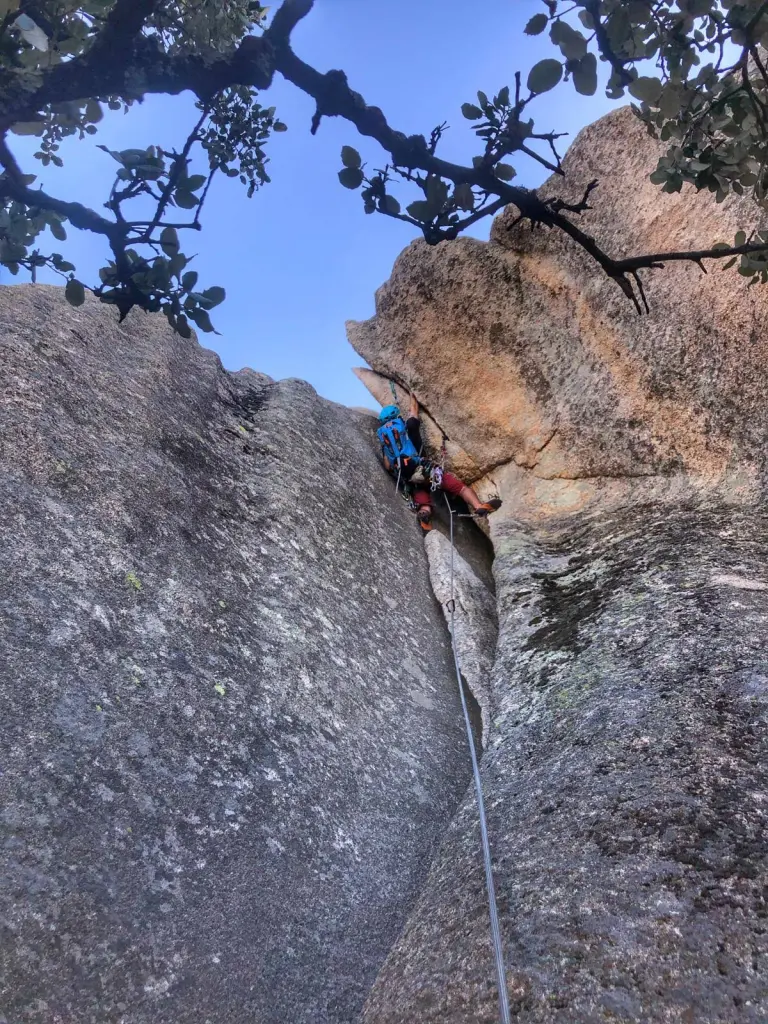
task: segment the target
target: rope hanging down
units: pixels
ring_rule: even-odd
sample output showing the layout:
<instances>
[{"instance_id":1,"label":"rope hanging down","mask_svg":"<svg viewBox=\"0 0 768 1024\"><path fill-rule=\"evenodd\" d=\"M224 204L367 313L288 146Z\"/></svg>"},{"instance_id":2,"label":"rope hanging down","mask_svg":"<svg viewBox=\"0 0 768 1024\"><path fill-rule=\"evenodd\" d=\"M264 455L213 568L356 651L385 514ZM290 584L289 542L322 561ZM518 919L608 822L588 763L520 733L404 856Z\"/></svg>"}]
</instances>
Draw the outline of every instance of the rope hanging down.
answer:
<instances>
[{"instance_id":1,"label":"rope hanging down","mask_svg":"<svg viewBox=\"0 0 768 1024\"><path fill-rule=\"evenodd\" d=\"M461 676L461 669L455 639L454 555L454 530L453 526L454 512L446 495L444 495L450 518L450 599L447 605L450 616L450 627L453 656L473 770L474 783L478 808L490 919L500 1007L500 1018L503 1024L511 1024L501 934L499 923L486 814L476 750L472 728Z\"/></svg>"}]
</instances>

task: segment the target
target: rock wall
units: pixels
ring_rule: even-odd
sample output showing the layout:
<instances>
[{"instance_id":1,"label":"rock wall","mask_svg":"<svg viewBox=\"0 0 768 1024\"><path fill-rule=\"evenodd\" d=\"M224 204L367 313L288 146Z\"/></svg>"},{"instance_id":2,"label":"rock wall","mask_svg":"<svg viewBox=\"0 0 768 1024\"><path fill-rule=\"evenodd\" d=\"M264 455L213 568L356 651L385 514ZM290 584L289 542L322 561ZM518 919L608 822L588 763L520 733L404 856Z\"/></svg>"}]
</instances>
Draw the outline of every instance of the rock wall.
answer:
<instances>
[{"instance_id":1,"label":"rock wall","mask_svg":"<svg viewBox=\"0 0 768 1024\"><path fill-rule=\"evenodd\" d=\"M695 265L679 263L642 274L651 312L641 317L620 290L581 249L559 232L514 226L514 209L497 217L490 244L467 238L433 247L414 241L399 257L390 280L378 291L375 318L347 325L351 343L377 373L411 382L420 400L464 455L463 468L472 479L506 473L508 499L525 518L581 510L608 493L623 496L649 483L676 496L697 489L757 494L767 444L763 371L768 362L766 290L751 287L736 273L711 265L706 276ZM579 198L589 180L600 179L593 205L578 221L610 253L619 255L712 245L758 223L755 205L733 197L719 207L708 193L664 195L647 180L661 152L628 108L619 109L581 132L565 158L566 179L549 180L540 193Z\"/></svg>"},{"instance_id":2,"label":"rock wall","mask_svg":"<svg viewBox=\"0 0 768 1024\"><path fill-rule=\"evenodd\" d=\"M768 778L768 518L764 510L703 507L671 508L666 503L525 529L506 521L494 530L501 637L492 682L495 719L482 766L513 1017L524 1024L603 1024L614 1021L689 1024L759 1024L768 1014L766 899L768 880L765 797ZM415 911L376 983L364 1016L365 1024L496 1022L498 1009L475 806L470 795L455 817Z\"/></svg>"},{"instance_id":3,"label":"rock wall","mask_svg":"<svg viewBox=\"0 0 768 1024\"><path fill-rule=\"evenodd\" d=\"M514 1019L522 1024L694 1024L755 1024L768 1018L766 903L768 860L765 814L768 693L768 534L764 500L768 291L747 286L735 272L676 264L643 275L651 313L640 317L618 288L567 237L513 225L514 210L496 219L490 244L468 239L431 248L418 241L405 250L379 294L374 319L349 326L349 338L373 370L362 375L377 398L386 377L409 381L434 422L447 432L480 491L498 490L505 503L490 519L499 624L497 655L490 682L491 731L482 766ZM495 1022L498 1012L476 811L470 794L455 816L417 905L365 1004L364 1024ZM718 207L709 195L662 195L647 179L660 151L628 109L614 112L580 134L565 160L567 179L547 182L541 194L580 197L588 181L601 179L583 226L611 253L651 252L714 244L758 223L755 207L735 198Z\"/></svg>"},{"instance_id":4,"label":"rock wall","mask_svg":"<svg viewBox=\"0 0 768 1024\"><path fill-rule=\"evenodd\" d=\"M469 769L448 636L430 587L420 531L377 462L371 419L322 400L302 381L275 382L257 373L226 374L212 354L171 334L162 319L135 314L119 327L113 311L91 302L74 312L56 288L0 288L0 515L0 689L3 705L0 1016L8 1024L282 1024L346 1024L357 1019L369 988L422 886L433 851L467 784Z\"/></svg>"}]
</instances>

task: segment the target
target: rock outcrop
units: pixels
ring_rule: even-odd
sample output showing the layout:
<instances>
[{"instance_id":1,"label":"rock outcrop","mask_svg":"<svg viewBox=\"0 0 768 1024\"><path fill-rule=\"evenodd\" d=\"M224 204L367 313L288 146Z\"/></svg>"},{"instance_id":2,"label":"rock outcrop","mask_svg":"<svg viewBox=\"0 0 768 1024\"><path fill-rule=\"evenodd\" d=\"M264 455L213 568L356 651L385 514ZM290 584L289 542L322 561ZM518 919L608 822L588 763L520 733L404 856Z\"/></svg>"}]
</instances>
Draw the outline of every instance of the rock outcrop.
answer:
<instances>
[{"instance_id":1,"label":"rock outcrop","mask_svg":"<svg viewBox=\"0 0 768 1024\"><path fill-rule=\"evenodd\" d=\"M91 303L73 312L52 288L0 289L2 517L0 687L3 702L1 1024L406 1024L492 1024L498 1017L478 827L449 642L439 603L448 599L445 534L422 537L376 460L371 417L321 401L307 384L224 372L215 357L144 316L117 326L111 311ZM426 409L430 444L449 434L452 467L505 500L492 519L496 617L482 534L458 519L456 640L485 719L484 780L513 1015L518 1024L760 1024L768 1018L768 847L765 813L768 772L768 523L765 504L767 293L728 274L678 264L644 276L651 313L641 318L613 283L563 236L523 230L502 214L490 241L408 247L378 297L376 318L349 331L372 369L361 373L377 399L389 401L389 378L411 383ZM717 241L756 223L752 207L689 193L664 197L645 180L659 152L629 112L620 110L583 132L567 157L568 179L542 189L579 197L588 179L600 177L599 201L582 222L609 251L661 250Z\"/></svg>"},{"instance_id":2,"label":"rock outcrop","mask_svg":"<svg viewBox=\"0 0 768 1024\"><path fill-rule=\"evenodd\" d=\"M454 641L463 679L480 708L482 726L480 739L483 746L487 745L492 714L490 682L495 659L498 632L495 593L476 573L468 562L457 552L451 553L450 535L434 530L427 536L425 544L429 561L430 579L434 593L443 608L447 622L451 622L450 601L454 602Z\"/></svg>"},{"instance_id":3,"label":"rock outcrop","mask_svg":"<svg viewBox=\"0 0 768 1024\"><path fill-rule=\"evenodd\" d=\"M119 327L113 311L93 302L73 312L57 288L0 288L1 400L0 690L3 706L0 1018L10 1024L287 1024L346 1024L357 1019L367 992L424 882L432 854L468 782L469 767L447 631L430 586L420 532L377 461L370 417L324 402L302 381L275 382L255 372L225 373L214 355L171 334L162 318L133 315Z\"/></svg>"},{"instance_id":4,"label":"rock outcrop","mask_svg":"<svg viewBox=\"0 0 768 1024\"><path fill-rule=\"evenodd\" d=\"M505 506L491 518L500 638L488 696L493 721L482 765L513 1012L519 1024L694 1024L755 1024L768 1018L765 960L768 950L768 844L765 815L768 745L768 534L764 501L768 292L712 265L706 276L694 265L676 264L643 275L651 313L643 317L583 252L561 234L515 226L513 210L496 219L490 244L467 239L433 248L414 242L399 258L390 281L378 292L376 318L349 328L350 339L372 368L374 395L386 377L410 381L427 411L476 468L476 487L499 490ZM364 1024L460 1024L498 1020L476 810L470 793L452 822L419 902L367 1001ZM567 180L545 184L542 194L578 198L593 177L601 182L582 224L611 253L633 253L712 245L758 223L755 208L735 198L718 207L709 195L662 195L647 179L660 150L628 110L619 110L582 132L566 158Z\"/></svg>"},{"instance_id":5,"label":"rock outcrop","mask_svg":"<svg viewBox=\"0 0 768 1024\"><path fill-rule=\"evenodd\" d=\"M378 291L376 316L368 322L348 324L349 340L376 372L412 382L418 397L454 443L478 468L472 480L504 471L508 496L523 517L585 509L600 495L646 492L648 482L675 497L696 489L754 493L767 441L763 368L768 364L767 299L764 289L753 288L733 270L725 273L712 263L706 276L693 264L674 263L643 274L651 314L640 316L621 291L580 248L560 232L514 227L514 210L497 217L490 244L467 238L433 247L415 241L399 257L390 280ZM647 180L661 151L627 107L611 114L581 132L565 159L566 179L549 180L540 194L579 198L587 182L599 178L593 208L578 220L610 254L628 254L708 246L758 222L755 205L734 197L718 207L709 193L665 195Z\"/></svg>"}]
</instances>

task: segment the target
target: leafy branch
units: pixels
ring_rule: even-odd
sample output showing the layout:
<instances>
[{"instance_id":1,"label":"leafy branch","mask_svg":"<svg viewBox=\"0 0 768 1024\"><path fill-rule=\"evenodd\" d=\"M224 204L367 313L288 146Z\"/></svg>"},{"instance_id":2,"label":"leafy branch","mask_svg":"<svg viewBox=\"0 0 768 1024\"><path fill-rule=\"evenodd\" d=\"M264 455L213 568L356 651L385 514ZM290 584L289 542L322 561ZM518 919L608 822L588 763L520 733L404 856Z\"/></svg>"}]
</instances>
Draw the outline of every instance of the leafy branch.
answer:
<instances>
[{"instance_id":1,"label":"leafy branch","mask_svg":"<svg viewBox=\"0 0 768 1024\"><path fill-rule=\"evenodd\" d=\"M340 117L380 146L387 158L383 168L368 171L359 152L349 145L342 149L341 185L360 192L365 213L379 213L418 228L430 244L451 239L509 204L518 209L518 220L564 232L612 278L640 311L647 308L640 272L674 261L741 260L740 272L757 280L768 280L768 236L689 251L624 256L606 253L575 219L590 207L597 182L590 182L579 202L541 198L535 191L513 184L517 172L511 161L520 153L557 175L563 175L558 132L538 130L530 113L540 96L567 81L585 97L596 93L598 58L609 66L608 94L615 97L629 91L649 129L671 145L652 178L667 191L678 191L686 181L710 190L720 202L728 192L751 190L762 204L768 194L768 76L759 46L768 39L768 1L638 0L628 5L609 0L544 0L544 9L528 21L527 34L547 32L560 54L537 62L523 84L519 74L492 97L482 91L461 109L482 149L467 166L444 160L437 154L448 125L438 125L428 137L397 132L382 113L351 88L343 71L319 72L294 53L290 40L294 28L313 9L313 0L284 0L266 28L264 7L252 0L83 0L78 4L36 0L33 19L17 0L2 0L7 11L0 28L0 261L14 273L46 266L68 276L67 296L76 303L84 300L85 288L61 255L43 256L35 242L45 229L65 241L66 224L104 236L113 255L92 292L125 315L133 306L163 311L177 330L186 335L192 322L205 331L213 329L208 312L224 299L223 289L197 290L197 278L181 248L179 230L200 231L203 206L217 174L239 178L250 196L269 180L265 147L273 132L286 130L272 107L261 107L258 98L278 73L315 100L312 134L326 117ZM32 187L35 177L22 171L8 146L8 133L39 136L41 164L61 166L60 141L68 135L95 136L105 105L119 110L152 93L178 94L188 89L196 95L200 115L180 153L157 147L109 152L120 167L103 214ZM728 43L739 44L742 56L729 67L724 63ZM637 65L655 59L659 77L640 75ZM196 172L193 162L202 153L207 167ZM135 202L142 204L142 219L131 213Z\"/></svg>"}]
</instances>

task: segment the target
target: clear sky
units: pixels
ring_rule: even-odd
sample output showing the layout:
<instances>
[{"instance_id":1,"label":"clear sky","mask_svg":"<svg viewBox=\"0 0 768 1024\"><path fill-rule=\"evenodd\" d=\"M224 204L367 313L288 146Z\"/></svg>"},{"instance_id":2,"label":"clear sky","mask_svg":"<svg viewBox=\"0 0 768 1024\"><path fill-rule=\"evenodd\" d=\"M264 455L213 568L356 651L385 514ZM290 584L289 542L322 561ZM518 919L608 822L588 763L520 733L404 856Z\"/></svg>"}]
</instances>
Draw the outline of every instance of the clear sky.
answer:
<instances>
[{"instance_id":1,"label":"clear sky","mask_svg":"<svg viewBox=\"0 0 768 1024\"><path fill-rule=\"evenodd\" d=\"M203 218L204 232L182 243L186 253L199 252L193 266L200 274L200 286L223 285L228 299L212 315L221 336L201 335L203 343L217 350L228 369L250 366L276 378L299 377L311 382L321 395L351 405L374 403L350 369L361 362L345 339L344 321L373 315L375 289L388 278L395 256L415 237L411 227L379 215L364 216L359 195L343 188L337 180L342 144L354 145L371 166L381 166L381 150L344 121L325 119L316 137L309 135L312 101L278 76L267 98L290 128L269 143L271 181L249 201L238 180L220 180L211 191ZM555 55L546 36L528 37L522 33L528 18L544 8L539 0L387 0L316 0L315 10L298 26L292 41L298 54L322 71L340 67L347 72L351 86L384 110L391 125L407 133L426 133L445 120L452 126L438 153L466 163L477 150L475 138L459 110L462 102L475 101L478 88L493 96L504 84L514 85L514 70L526 73L542 57ZM116 164L94 145L98 142L120 149L153 144L179 149L196 118L191 96L151 98L128 114L107 114L94 141L68 140L61 153L65 160L64 170L43 169L24 155L33 152L35 139L14 139L15 151L46 188L99 209L111 186ZM605 96L579 97L569 82L544 95L531 108L538 130L575 132L610 108ZM51 245L78 266L78 276L92 283L107 251L103 239L72 231L68 243ZM534 187L547 175L543 169L517 162L518 183ZM480 223L475 234L486 238L490 224Z\"/></svg>"}]
</instances>

